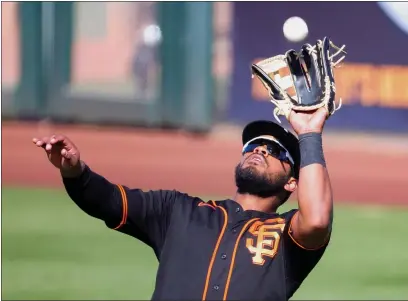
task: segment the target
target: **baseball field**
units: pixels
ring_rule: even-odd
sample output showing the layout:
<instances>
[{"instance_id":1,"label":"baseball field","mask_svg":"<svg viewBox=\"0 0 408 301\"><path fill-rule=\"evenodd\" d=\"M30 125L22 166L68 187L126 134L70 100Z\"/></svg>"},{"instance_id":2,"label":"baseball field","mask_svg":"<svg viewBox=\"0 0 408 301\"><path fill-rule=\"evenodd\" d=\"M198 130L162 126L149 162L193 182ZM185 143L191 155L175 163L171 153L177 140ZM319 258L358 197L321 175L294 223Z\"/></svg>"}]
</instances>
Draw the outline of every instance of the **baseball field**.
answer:
<instances>
[{"instance_id":1,"label":"baseball field","mask_svg":"<svg viewBox=\"0 0 408 301\"><path fill-rule=\"evenodd\" d=\"M240 155L240 131L234 128L218 127L208 137L198 137L179 132L87 126L59 126L42 123L31 124L7 122L2 125L2 299L71 300L145 300L150 298L154 285L157 261L150 249L130 237L106 228L103 223L86 215L65 194L57 171L48 162L43 152L32 144L31 137L63 132L69 136L81 150L82 158L95 170L113 182L145 189L175 189L207 199L230 197L234 192L233 172ZM408 257L407 248L408 194L405 188L407 184L408 142L406 137L337 134L327 133L324 140L327 161L335 194L335 217L332 241L320 263L293 298L305 300L398 300L408 299ZM292 199L282 210L296 206Z\"/></svg>"}]
</instances>

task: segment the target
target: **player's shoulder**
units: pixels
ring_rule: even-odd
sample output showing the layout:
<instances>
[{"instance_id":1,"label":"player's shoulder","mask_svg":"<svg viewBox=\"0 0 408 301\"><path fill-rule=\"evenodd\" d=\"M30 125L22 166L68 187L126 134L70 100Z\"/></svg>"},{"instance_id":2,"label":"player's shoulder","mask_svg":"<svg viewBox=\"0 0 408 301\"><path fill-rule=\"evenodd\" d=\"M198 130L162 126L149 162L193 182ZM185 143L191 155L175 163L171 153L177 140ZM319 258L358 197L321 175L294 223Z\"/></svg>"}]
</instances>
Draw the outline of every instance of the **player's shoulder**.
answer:
<instances>
[{"instance_id":1,"label":"player's shoulder","mask_svg":"<svg viewBox=\"0 0 408 301\"><path fill-rule=\"evenodd\" d=\"M201 198L197 196L192 195L188 193L177 190L168 190L161 192L170 196L174 201L176 203L183 207L195 207L200 206L204 204L210 203Z\"/></svg>"},{"instance_id":2,"label":"player's shoulder","mask_svg":"<svg viewBox=\"0 0 408 301\"><path fill-rule=\"evenodd\" d=\"M290 209L292 210L285 211L281 213L279 213L279 217L283 219L287 222L290 222L293 217L296 213L297 211L298 213L298 209Z\"/></svg>"},{"instance_id":3,"label":"player's shoulder","mask_svg":"<svg viewBox=\"0 0 408 301\"><path fill-rule=\"evenodd\" d=\"M137 188L133 189L128 189L127 192L128 194L136 199L140 199L141 198L147 201L158 202L170 204L178 204L176 203L184 204L204 202L199 198L195 197L183 192L173 189L167 189L144 190Z\"/></svg>"},{"instance_id":4,"label":"player's shoulder","mask_svg":"<svg viewBox=\"0 0 408 301\"><path fill-rule=\"evenodd\" d=\"M153 191L153 193L164 199L167 199L172 201L176 203L179 203L183 205L193 204L197 204L201 202L203 202L203 200L198 197L190 195L190 194L177 190L173 189L174 190L167 190L159 189L161 190L157 190Z\"/></svg>"},{"instance_id":5,"label":"player's shoulder","mask_svg":"<svg viewBox=\"0 0 408 301\"><path fill-rule=\"evenodd\" d=\"M207 201L202 198L195 196L189 194L181 191L174 190L170 192L174 195L175 209L174 213L183 216L189 216L195 212L200 212L205 215L209 213L212 213L210 209L215 209L215 205L213 201Z\"/></svg>"}]
</instances>

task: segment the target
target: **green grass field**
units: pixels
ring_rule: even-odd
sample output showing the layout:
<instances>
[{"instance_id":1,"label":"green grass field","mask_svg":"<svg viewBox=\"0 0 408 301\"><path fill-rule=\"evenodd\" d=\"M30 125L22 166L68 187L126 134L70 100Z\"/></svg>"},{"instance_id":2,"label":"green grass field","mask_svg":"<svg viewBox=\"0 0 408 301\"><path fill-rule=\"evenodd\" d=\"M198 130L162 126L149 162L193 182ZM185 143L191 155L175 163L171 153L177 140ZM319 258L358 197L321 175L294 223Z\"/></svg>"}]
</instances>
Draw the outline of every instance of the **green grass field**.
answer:
<instances>
[{"instance_id":1,"label":"green grass field","mask_svg":"<svg viewBox=\"0 0 408 301\"><path fill-rule=\"evenodd\" d=\"M107 229L103 223L84 214L66 195L63 191L14 188L2 188L2 299L32 299L43 300L50 299L137 300L150 299L154 284L157 262L150 249L129 236ZM337 205L336 210L333 237L324 257L297 293L293 299L338 299L363 299L367 300L382 299L408 299L408 208L400 208L343 206Z\"/></svg>"}]
</instances>

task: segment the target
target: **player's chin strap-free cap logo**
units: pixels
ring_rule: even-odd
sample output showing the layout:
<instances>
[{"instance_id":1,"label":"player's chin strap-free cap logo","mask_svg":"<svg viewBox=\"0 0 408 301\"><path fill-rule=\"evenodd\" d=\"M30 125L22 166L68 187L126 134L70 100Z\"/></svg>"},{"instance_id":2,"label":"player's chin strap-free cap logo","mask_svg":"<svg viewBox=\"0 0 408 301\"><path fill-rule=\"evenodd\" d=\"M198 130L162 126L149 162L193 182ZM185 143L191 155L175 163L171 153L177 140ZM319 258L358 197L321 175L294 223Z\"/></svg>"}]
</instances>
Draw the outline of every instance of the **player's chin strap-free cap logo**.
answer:
<instances>
[{"instance_id":1,"label":"player's chin strap-free cap logo","mask_svg":"<svg viewBox=\"0 0 408 301\"><path fill-rule=\"evenodd\" d=\"M252 255L252 260L253 264L260 265L264 265L265 261L265 257L274 258L276 255L278 250L280 239L285 227L285 220L281 218L275 218L262 221L257 221L249 228L248 232L255 237L251 238L246 238L246 247Z\"/></svg>"}]
</instances>

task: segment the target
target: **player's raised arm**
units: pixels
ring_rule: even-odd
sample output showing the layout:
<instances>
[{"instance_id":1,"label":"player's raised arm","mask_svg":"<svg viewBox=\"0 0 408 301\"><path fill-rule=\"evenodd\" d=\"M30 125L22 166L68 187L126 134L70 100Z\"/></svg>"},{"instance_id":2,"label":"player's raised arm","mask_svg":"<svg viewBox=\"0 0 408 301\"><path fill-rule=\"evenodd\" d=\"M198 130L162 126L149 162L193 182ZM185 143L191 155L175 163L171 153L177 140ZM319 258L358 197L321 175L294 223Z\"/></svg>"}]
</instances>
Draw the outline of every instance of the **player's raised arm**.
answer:
<instances>
[{"instance_id":1,"label":"player's raised arm","mask_svg":"<svg viewBox=\"0 0 408 301\"><path fill-rule=\"evenodd\" d=\"M85 212L91 216L104 221L108 227L136 237L156 249L160 248L166 232L174 202L178 195L176 191L152 191L144 192L139 189L130 189L124 186L112 183L102 176L91 170L80 158L80 152L73 142L67 137L60 135L55 135L40 139L34 138L33 141L36 146L44 148L50 162L60 170L65 189L72 200Z\"/></svg>"},{"instance_id":2,"label":"player's raised arm","mask_svg":"<svg viewBox=\"0 0 408 301\"><path fill-rule=\"evenodd\" d=\"M326 243L331 231L333 208L333 196L329 177L325 162L322 145L322 130L328 113L324 107L314 112L308 113L297 113L292 110L289 121L299 137L299 144L301 156L301 160L298 185L298 200L299 212L294 217L291 226L292 235L295 240L304 247L310 249L315 249L320 247Z\"/></svg>"},{"instance_id":3,"label":"player's raised arm","mask_svg":"<svg viewBox=\"0 0 408 301\"><path fill-rule=\"evenodd\" d=\"M60 170L64 185L70 198L85 212L94 217L108 222L112 222L119 219L122 214L121 195L116 190L115 185L99 175L92 172L80 158L80 154L79 150L73 142L67 137L60 135L56 135L40 139L34 138L33 141L38 147L43 147L49 160L54 166Z\"/></svg>"}]
</instances>

